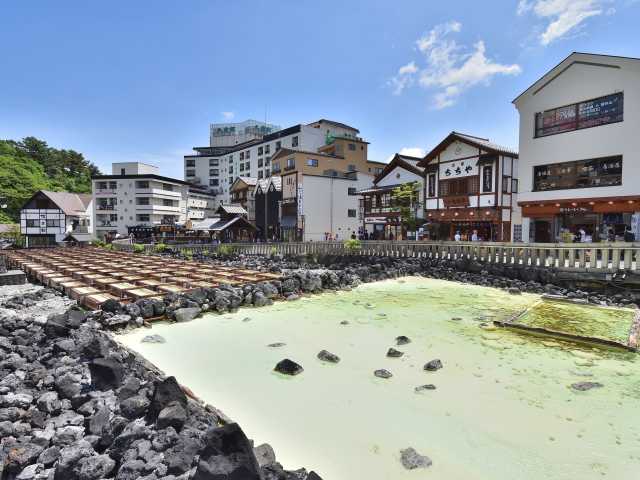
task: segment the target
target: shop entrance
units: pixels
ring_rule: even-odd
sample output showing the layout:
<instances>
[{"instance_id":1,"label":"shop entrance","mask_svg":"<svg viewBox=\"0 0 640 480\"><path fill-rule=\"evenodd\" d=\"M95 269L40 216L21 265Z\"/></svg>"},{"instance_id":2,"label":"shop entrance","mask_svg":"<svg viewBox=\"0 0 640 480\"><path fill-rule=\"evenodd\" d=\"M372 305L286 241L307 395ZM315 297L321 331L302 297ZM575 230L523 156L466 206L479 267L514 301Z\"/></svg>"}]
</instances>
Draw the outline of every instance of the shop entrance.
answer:
<instances>
[{"instance_id":1,"label":"shop entrance","mask_svg":"<svg viewBox=\"0 0 640 480\"><path fill-rule=\"evenodd\" d=\"M536 219L533 223L533 241L537 243L550 243L554 240L553 229L553 224L551 219Z\"/></svg>"}]
</instances>

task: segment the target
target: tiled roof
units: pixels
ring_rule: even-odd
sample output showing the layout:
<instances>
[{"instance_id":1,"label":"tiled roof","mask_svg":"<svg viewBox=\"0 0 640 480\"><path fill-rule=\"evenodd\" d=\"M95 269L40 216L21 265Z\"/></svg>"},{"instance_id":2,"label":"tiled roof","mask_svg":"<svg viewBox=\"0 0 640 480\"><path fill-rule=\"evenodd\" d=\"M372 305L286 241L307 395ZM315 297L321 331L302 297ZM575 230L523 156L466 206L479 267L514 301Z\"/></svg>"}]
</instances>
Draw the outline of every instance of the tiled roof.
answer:
<instances>
[{"instance_id":1,"label":"tiled roof","mask_svg":"<svg viewBox=\"0 0 640 480\"><path fill-rule=\"evenodd\" d=\"M460 133L458 132L452 132L457 136L480 145L487 147L488 149L495 150L500 152L513 154L518 156L518 151L510 147L506 147L492 142L485 138L482 138Z\"/></svg>"},{"instance_id":2,"label":"tiled roof","mask_svg":"<svg viewBox=\"0 0 640 480\"><path fill-rule=\"evenodd\" d=\"M40 192L51 200L55 204L67 215L72 215L70 216L87 214L87 209L92 198L92 194L79 194L67 192L57 192L42 190Z\"/></svg>"}]
</instances>

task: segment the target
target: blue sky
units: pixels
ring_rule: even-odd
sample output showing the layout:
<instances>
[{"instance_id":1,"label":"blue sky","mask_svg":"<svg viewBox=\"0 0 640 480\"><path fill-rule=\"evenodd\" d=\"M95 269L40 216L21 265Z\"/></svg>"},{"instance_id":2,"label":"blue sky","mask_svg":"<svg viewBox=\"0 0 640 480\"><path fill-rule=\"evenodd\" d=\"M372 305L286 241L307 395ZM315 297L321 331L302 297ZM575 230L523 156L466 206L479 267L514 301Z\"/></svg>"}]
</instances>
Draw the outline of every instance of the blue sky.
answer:
<instances>
[{"instance_id":1,"label":"blue sky","mask_svg":"<svg viewBox=\"0 0 640 480\"><path fill-rule=\"evenodd\" d=\"M411 153L433 148L451 129L486 137L504 145L517 146L517 114L510 100L572 51L581 51L640 57L637 29L640 18L640 0L487 0L483 1L377 0L318 1L292 0L253 1L243 0L126 1L6 0L0 3L0 59L0 138L40 137L56 147L77 149L106 172L113 161L144 161L160 165L163 174L182 177L182 155L208 142L208 124L232 116L237 122L249 118L266 119L284 127L325 117L354 125L370 143L370 159L383 161L402 148Z\"/></svg>"}]
</instances>

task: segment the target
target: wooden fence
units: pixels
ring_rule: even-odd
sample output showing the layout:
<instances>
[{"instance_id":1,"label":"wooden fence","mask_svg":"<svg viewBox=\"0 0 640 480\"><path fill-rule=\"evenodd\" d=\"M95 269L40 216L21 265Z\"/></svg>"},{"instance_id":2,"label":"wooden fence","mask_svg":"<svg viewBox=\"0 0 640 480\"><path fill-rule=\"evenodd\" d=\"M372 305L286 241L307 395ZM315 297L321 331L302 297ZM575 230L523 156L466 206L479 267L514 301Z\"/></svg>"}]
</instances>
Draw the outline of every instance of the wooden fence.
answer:
<instances>
[{"instance_id":1,"label":"wooden fence","mask_svg":"<svg viewBox=\"0 0 640 480\"><path fill-rule=\"evenodd\" d=\"M562 243L558 244L540 243L452 242L377 241L362 241L359 249L348 249L343 242L244 243L230 243L222 244L234 252L252 255L262 255L279 254L283 255L330 254L340 254L440 259L467 259L483 263L509 265L525 267L552 267L568 271L613 272L621 270L635 272L640 268L638 262L640 251L640 243ZM205 244L170 245L171 250L189 251L195 253L216 251L221 245ZM119 244L114 248L130 251L133 249L133 245ZM145 245L145 252L153 252L154 245Z\"/></svg>"}]
</instances>

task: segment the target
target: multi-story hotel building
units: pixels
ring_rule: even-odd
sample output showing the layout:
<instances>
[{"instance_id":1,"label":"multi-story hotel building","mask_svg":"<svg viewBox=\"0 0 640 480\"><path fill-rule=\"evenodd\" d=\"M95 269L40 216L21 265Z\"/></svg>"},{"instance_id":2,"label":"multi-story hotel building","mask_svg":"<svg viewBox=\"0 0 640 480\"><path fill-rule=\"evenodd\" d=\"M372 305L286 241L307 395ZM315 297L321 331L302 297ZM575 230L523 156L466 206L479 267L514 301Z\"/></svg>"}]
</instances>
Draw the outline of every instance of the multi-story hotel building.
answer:
<instances>
[{"instance_id":1,"label":"multi-story hotel building","mask_svg":"<svg viewBox=\"0 0 640 480\"><path fill-rule=\"evenodd\" d=\"M272 172L281 176L282 201L280 215L280 231L282 240L324 240L328 238L344 239L359 231L361 222L358 217L359 199L358 192L372 184L374 176L382 171L384 164L367 160L367 142L357 137L335 135L315 152L285 148L280 149L272 158Z\"/></svg>"},{"instance_id":2,"label":"multi-story hotel building","mask_svg":"<svg viewBox=\"0 0 640 480\"><path fill-rule=\"evenodd\" d=\"M139 162L113 163L111 175L100 175L92 178L93 210L95 235L99 238L103 238L108 234L128 235L130 227L151 227L163 225L172 226L183 224L189 219L196 220L208 216L208 211L214 211L214 197L206 191L195 189L185 181L159 175L159 168Z\"/></svg>"},{"instance_id":3,"label":"multi-story hotel building","mask_svg":"<svg viewBox=\"0 0 640 480\"><path fill-rule=\"evenodd\" d=\"M458 232L463 240L471 240L474 230L481 241L502 241L519 240L520 228L511 229L513 225L520 225L520 212L515 199L518 189L518 153L513 149L495 144L487 139L459 133L454 131L426 155L418 165L425 169L424 204L428 238L442 240L453 240Z\"/></svg>"},{"instance_id":4,"label":"multi-story hotel building","mask_svg":"<svg viewBox=\"0 0 640 480\"><path fill-rule=\"evenodd\" d=\"M518 201L522 209L522 236L525 241L540 242L573 241L612 241L625 239L625 230L632 230L638 239L640 213L640 167L638 134L640 130L640 59L581 53L572 53L527 89L513 101L520 115L519 142L520 160Z\"/></svg>"},{"instance_id":5,"label":"multi-story hotel building","mask_svg":"<svg viewBox=\"0 0 640 480\"><path fill-rule=\"evenodd\" d=\"M254 177L258 179L267 178L272 174L271 161L274 154L280 149L307 151L316 152L336 138L358 138L359 130L342 123L322 119L309 124L300 124L264 135L233 146L223 146L195 147L196 155L185 155L185 180L191 183L211 188L221 203L231 202L231 187L237 177Z\"/></svg>"}]
</instances>

